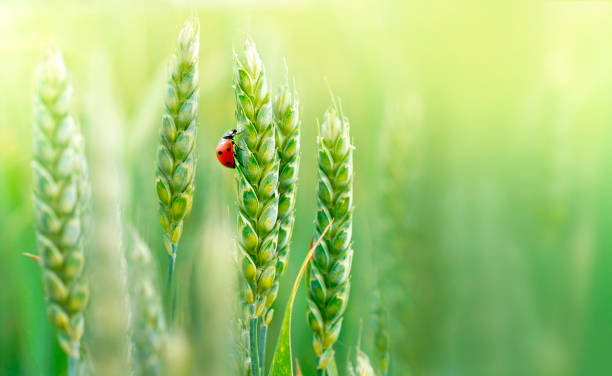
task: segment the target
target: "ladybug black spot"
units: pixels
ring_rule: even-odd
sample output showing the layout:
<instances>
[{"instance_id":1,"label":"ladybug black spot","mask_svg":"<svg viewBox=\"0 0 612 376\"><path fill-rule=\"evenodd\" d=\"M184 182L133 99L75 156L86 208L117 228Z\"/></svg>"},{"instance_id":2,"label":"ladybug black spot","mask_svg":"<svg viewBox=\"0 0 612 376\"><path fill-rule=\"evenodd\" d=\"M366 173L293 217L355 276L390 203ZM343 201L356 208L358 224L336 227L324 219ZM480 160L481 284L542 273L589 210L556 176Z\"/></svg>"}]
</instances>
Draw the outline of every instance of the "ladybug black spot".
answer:
<instances>
[{"instance_id":1,"label":"ladybug black spot","mask_svg":"<svg viewBox=\"0 0 612 376\"><path fill-rule=\"evenodd\" d=\"M226 165L231 166L231 161L230 163L229 161L225 163Z\"/></svg>"},{"instance_id":2,"label":"ladybug black spot","mask_svg":"<svg viewBox=\"0 0 612 376\"><path fill-rule=\"evenodd\" d=\"M222 151L218 151L218 154L221 155L222 155Z\"/></svg>"},{"instance_id":3,"label":"ladybug black spot","mask_svg":"<svg viewBox=\"0 0 612 376\"><path fill-rule=\"evenodd\" d=\"M230 150L230 148L228 148L225 150L229 152Z\"/></svg>"}]
</instances>

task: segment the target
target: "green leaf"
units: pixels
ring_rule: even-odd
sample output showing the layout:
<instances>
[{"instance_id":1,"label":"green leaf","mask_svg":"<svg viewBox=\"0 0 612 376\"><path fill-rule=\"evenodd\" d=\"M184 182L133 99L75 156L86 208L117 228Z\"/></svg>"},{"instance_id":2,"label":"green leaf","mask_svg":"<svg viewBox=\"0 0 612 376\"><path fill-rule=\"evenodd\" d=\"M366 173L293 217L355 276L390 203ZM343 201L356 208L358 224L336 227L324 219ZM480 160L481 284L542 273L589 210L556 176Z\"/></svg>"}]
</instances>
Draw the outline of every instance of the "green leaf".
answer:
<instances>
[{"instance_id":1,"label":"green leaf","mask_svg":"<svg viewBox=\"0 0 612 376\"><path fill-rule=\"evenodd\" d=\"M306 268L312 257L314 250L318 245L332 224L330 223L313 246L311 241L310 248L304 261L299 271L293 286L285 311L282 324L274 354L269 376L293 376L293 367L291 349L291 319L294 300L302 278Z\"/></svg>"}]
</instances>

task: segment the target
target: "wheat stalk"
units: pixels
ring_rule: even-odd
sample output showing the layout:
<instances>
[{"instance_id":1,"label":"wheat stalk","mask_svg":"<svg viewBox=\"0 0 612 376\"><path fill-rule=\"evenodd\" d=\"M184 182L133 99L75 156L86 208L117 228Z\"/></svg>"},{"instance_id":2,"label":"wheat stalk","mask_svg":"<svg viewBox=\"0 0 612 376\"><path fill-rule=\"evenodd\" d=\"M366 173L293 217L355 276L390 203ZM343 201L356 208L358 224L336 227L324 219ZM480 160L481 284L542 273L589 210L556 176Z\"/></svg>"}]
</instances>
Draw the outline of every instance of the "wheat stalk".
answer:
<instances>
[{"instance_id":1,"label":"wheat stalk","mask_svg":"<svg viewBox=\"0 0 612 376\"><path fill-rule=\"evenodd\" d=\"M131 227L125 253L128 275L128 288L130 300L130 334L132 347L131 352L131 363L133 375L159 375L163 374L162 362L165 339L166 325L158 287L156 270L150 249L135 229Z\"/></svg>"},{"instance_id":2,"label":"wheat stalk","mask_svg":"<svg viewBox=\"0 0 612 376\"><path fill-rule=\"evenodd\" d=\"M32 163L34 175L34 202L36 218L36 234L47 300L47 313L50 320L57 329L60 346L69 358L70 375L75 374L79 357L79 348L84 329L84 319L83 312L88 300L89 290L81 277L84 264L84 217L90 195L90 189L87 177L87 165L83 152L83 138L71 112L71 96L72 90L61 53L57 48L51 47L38 67L36 81L36 92L34 96L34 121L33 128L34 154Z\"/></svg>"},{"instance_id":3,"label":"wheat stalk","mask_svg":"<svg viewBox=\"0 0 612 376\"><path fill-rule=\"evenodd\" d=\"M350 140L348 119L344 117L335 103L325 114L318 139L318 181L317 196L318 206L315 222L315 237L318 237L333 219L334 223L315 251L307 276L308 289L307 310L307 320L314 334L313 347L318 359L317 375L327 375L326 369L334 357L333 345L337 340L341 330L343 314L348 302L350 285L349 278L353 254L351 239L352 231L353 197L353 164L352 155L353 147Z\"/></svg>"},{"instance_id":4,"label":"wheat stalk","mask_svg":"<svg viewBox=\"0 0 612 376\"><path fill-rule=\"evenodd\" d=\"M258 376L261 372L258 345L258 327L266 312L266 302L275 298L276 292L273 288L276 276L278 227L277 222L279 200L278 191L279 159L275 139L276 128L273 119L273 112L264 67L252 39L247 39L242 59L235 53L234 78L237 128L243 133L238 137L237 165L238 228L243 280L243 294L248 310L250 352L252 376Z\"/></svg>"},{"instance_id":5,"label":"wheat stalk","mask_svg":"<svg viewBox=\"0 0 612 376\"><path fill-rule=\"evenodd\" d=\"M168 308L170 324L174 315L174 296L173 277L178 243L182 235L183 221L191 210L194 191L194 179L196 163L195 146L197 123L199 88L198 84L199 24L197 18L190 18L185 23L178 37L176 54L172 57L160 133L160 144L158 150L158 163L155 185L160 207L160 220L165 233L164 243L169 256L168 279Z\"/></svg>"}]
</instances>

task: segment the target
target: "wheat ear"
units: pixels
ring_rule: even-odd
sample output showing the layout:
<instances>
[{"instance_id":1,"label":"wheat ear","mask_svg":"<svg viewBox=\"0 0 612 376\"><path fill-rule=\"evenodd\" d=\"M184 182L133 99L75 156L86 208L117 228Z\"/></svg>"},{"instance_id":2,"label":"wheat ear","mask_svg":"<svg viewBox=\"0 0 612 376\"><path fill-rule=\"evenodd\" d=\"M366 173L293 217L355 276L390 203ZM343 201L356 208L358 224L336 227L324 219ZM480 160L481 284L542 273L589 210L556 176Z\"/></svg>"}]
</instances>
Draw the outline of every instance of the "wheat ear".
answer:
<instances>
[{"instance_id":1,"label":"wheat ear","mask_svg":"<svg viewBox=\"0 0 612 376\"><path fill-rule=\"evenodd\" d=\"M278 214L277 222L279 226L278 233L276 275L273 289L278 290L279 278L286 269L288 260L295 216L295 205L300 154L300 116L299 99L296 92L291 90L288 84L284 84L279 90L274 100L274 116L277 127L276 140L280 162L278 191L279 195ZM267 309L271 306L273 299L267 302Z\"/></svg>"},{"instance_id":2,"label":"wheat ear","mask_svg":"<svg viewBox=\"0 0 612 376\"><path fill-rule=\"evenodd\" d=\"M273 113L264 66L251 39L247 39L243 57L234 56L234 82L237 128L242 132L238 139L237 164L238 229L239 237L238 241L241 252L241 266L243 277L243 294L248 311L250 352L252 376L258 376L261 372L258 345L258 327L266 312L266 302L275 298L276 293L273 288L277 272L277 247L278 227L277 222L279 198L278 191L279 159L275 139L276 129L273 119Z\"/></svg>"},{"instance_id":3,"label":"wheat ear","mask_svg":"<svg viewBox=\"0 0 612 376\"><path fill-rule=\"evenodd\" d=\"M388 327L388 314L381 299L379 291L376 291L374 295L373 314L374 334L373 338L374 342L374 352L377 369L378 369L381 376L387 376L389 372L390 354L389 348L390 338Z\"/></svg>"},{"instance_id":4,"label":"wheat ear","mask_svg":"<svg viewBox=\"0 0 612 376\"><path fill-rule=\"evenodd\" d=\"M276 125L276 142L279 160L279 183L278 192L279 198L277 224L278 228L276 274L271 291L266 300L264 318L260 326L260 342L259 346L260 360L265 361L265 353L268 328L272 320L274 311L271 307L275 300L279 289L280 279L286 268L290 249L290 245L295 217L295 201L297 190L297 184L299 164L300 140L300 116L299 99L296 92L291 90L288 83L280 87L275 97L273 103L274 121Z\"/></svg>"},{"instance_id":5,"label":"wheat ear","mask_svg":"<svg viewBox=\"0 0 612 376\"><path fill-rule=\"evenodd\" d=\"M131 366L134 375L163 375L163 368L162 363L164 346L166 337L166 325L157 282L156 267L150 249L135 229L131 228L128 235L128 241L125 253L128 275L128 286L130 301Z\"/></svg>"},{"instance_id":6,"label":"wheat ear","mask_svg":"<svg viewBox=\"0 0 612 376\"><path fill-rule=\"evenodd\" d=\"M313 259L308 269L307 282L308 289L307 310L307 320L314 334L313 347L318 359L317 375L327 375L326 369L334 357L333 345L339 337L342 323L342 316L346 308L349 296L349 278L353 254L352 243L353 185L353 161L352 157L353 147L350 140L348 119L343 117L335 103L325 114L318 139L318 178L317 197L318 207L315 220L315 237L318 237L333 219L334 223L314 252Z\"/></svg>"},{"instance_id":7,"label":"wheat ear","mask_svg":"<svg viewBox=\"0 0 612 376\"><path fill-rule=\"evenodd\" d=\"M84 319L83 312L88 300L89 290L81 277L84 264L84 220L90 196L90 188L87 176L87 165L84 155L84 143L80 130L71 113L71 86L61 53L57 48L51 47L38 67L36 81L36 92L34 96L34 122L33 126L34 154L32 165L34 174L34 202L36 218L36 234L47 300L47 313L53 325L57 328L60 346L69 358L69 374L76 374L80 342L84 329Z\"/></svg>"},{"instance_id":8,"label":"wheat ear","mask_svg":"<svg viewBox=\"0 0 612 376\"><path fill-rule=\"evenodd\" d=\"M198 83L199 25L197 18L190 18L185 23L178 37L176 54L172 57L161 125L156 180L156 190L159 202L161 223L165 234L164 243L169 256L168 279L168 308L170 324L173 320L174 306L174 288L173 278L177 247L182 234L183 220L190 212L193 200L196 160L195 149L197 126L199 87Z\"/></svg>"}]
</instances>

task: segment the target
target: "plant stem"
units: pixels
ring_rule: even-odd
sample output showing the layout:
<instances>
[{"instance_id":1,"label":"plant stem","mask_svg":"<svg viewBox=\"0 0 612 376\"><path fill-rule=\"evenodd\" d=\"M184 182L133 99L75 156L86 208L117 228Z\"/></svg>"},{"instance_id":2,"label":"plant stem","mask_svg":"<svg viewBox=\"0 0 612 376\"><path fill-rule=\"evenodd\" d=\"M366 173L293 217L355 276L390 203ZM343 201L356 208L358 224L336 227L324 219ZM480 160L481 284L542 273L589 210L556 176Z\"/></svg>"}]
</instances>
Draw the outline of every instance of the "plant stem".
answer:
<instances>
[{"instance_id":1,"label":"plant stem","mask_svg":"<svg viewBox=\"0 0 612 376\"><path fill-rule=\"evenodd\" d=\"M259 328L260 331L259 336L259 352L260 368L262 376L265 372L266 352L266 346L268 327L261 319L261 324Z\"/></svg>"},{"instance_id":2,"label":"plant stem","mask_svg":"<svg viewBox=\"0 0 612 376\"><path fill-rule=\"evenodd\" d=\"M249 334L250 348L251 366L251 370L252 376L260 376L259 362L258 341L259 339L257 333L258 332L259 318L257 317L251 317L249 323Z\"/></svg>"},{"instance_id":3,"label":"plant stem","mask_svg":"<svg viewBox=\"0 0 612 376\"><path fill-rule=\"evenodd\" d=\"M169 255L168 273L167 286L167 303L168 321L168 325L171 329L174 320L175 306L175 291L174 276L176 256L176 252L177 244L173 242L171 246L172 251Z\"/></svg>"},{"instance_id":4,"label":"plant stem","mask_svg":"<svg viewBox=\"0 0 612 376\"><path fill-rule=\"evenodd\" d=\"M325 369L317 369L316 374L316 376L326 376L326 374L327 374Z\"/></svg>"},{"instance_id":5,"label":"plant stem","mask_svg":"<svg viewBox=\"0 0 612 376\"><path fill-rule=\"evenodd\" d=\"M67 355L68 357L68 376L78 376L78 363L79 359L78 346L79 348L78 342L73 344L73 347L75 347L77 351L76 354L71 355Z\"/></svg>"}]
</instances>

